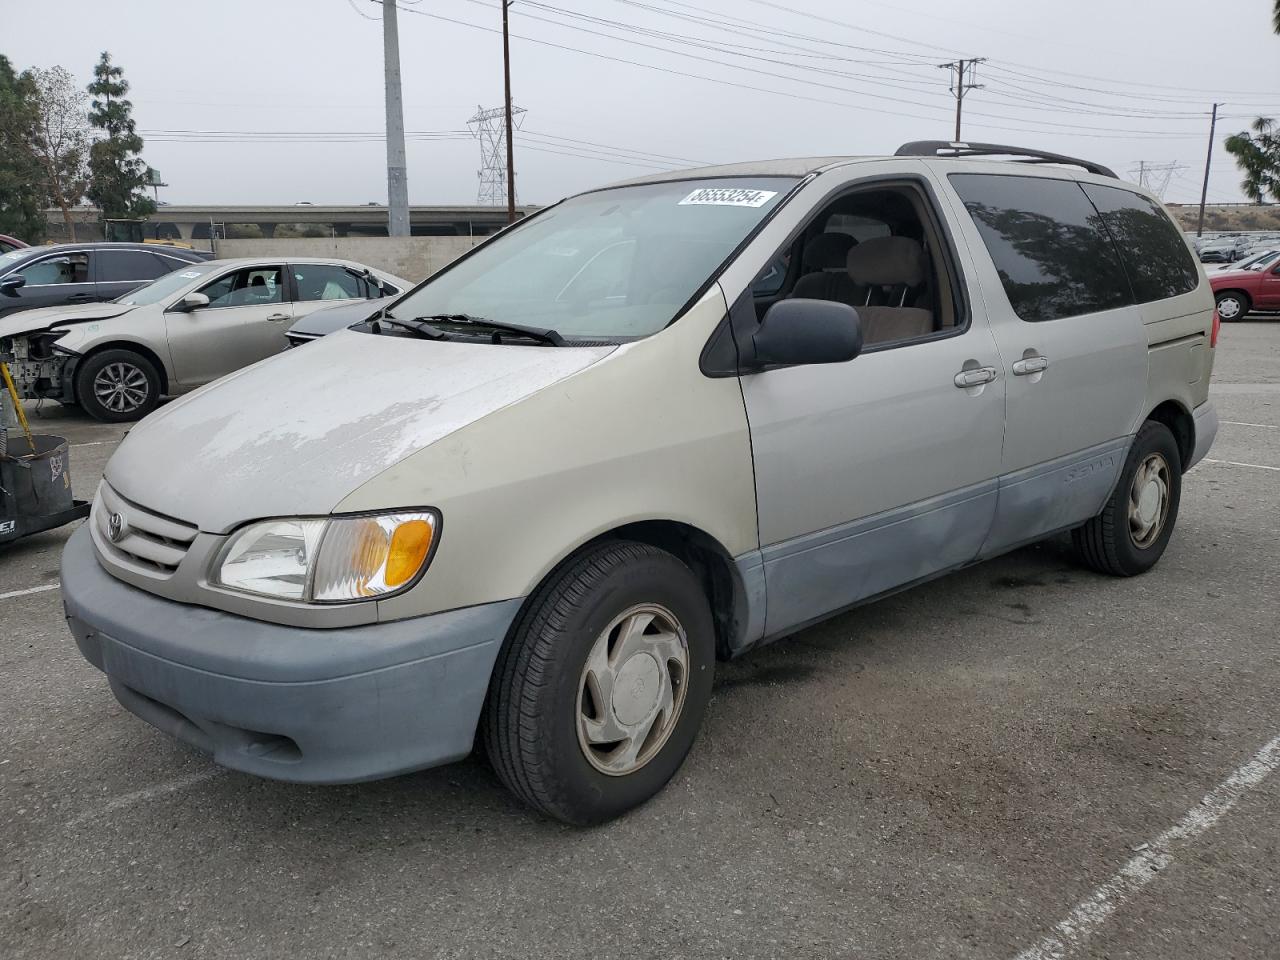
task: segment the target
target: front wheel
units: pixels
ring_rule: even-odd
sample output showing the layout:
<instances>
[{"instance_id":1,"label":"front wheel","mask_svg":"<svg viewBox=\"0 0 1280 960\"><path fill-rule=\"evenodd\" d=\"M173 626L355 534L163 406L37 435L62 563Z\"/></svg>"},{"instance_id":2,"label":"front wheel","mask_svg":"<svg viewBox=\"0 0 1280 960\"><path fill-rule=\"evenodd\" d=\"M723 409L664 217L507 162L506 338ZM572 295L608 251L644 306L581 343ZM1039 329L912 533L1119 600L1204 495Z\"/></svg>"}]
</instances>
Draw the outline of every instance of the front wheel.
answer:
<instances>
[{"instance_id":1,"label":"front wheel","mask_svg":"<svg viewBox=\"0 0 1280 960\"><path fill-rule=\"evenodd\" d=\"M1082 560L1095 570L1116 576L1133 576L1148 571L1160 559L1172 534L1180 504L1181 458L1172 432L1162 423L1147 421L1137 433L1118 483L1101 512L1072 533L1073 543Z\"/></svg>"},{"instance_id":2,"label":"front wheel","mask_svg":"<svg viewBox=\"0 0 1280 960\"><path fill-rule=\"evenodd\" d=\"M564 822L583 825L607 821L648 800L676 773L691 748L711 692L714 669L714 629L706 594L694 573L674 555L645 544L621 541L598 544L567 564L531 597L495 667L482 722L482 738L490 761L503 783L529 805Z\"/></svg>"},{"instance_id":3,"label":"front wheel","mask_svg":"<svg viewBox=\"0 0 1280 960\"><path fill-rule=\"evenodd\" d=\"M99 421L113 423L134 421L140 419L155 408L160 399L161 381L155 366L146 358L132 351L123 349L110 349L91 356L81 364L75 375L75 399L87 413Z\"/></svg>"},{"instance_id":4,"label":"front wheel","mask_svg":"<svg viewBox=\"0 0 1280 960\"><path fill-rule=\"evenodd\" d=\"M1224 322L1232 322L1244 319L1251 307L1249 299L1245 294L1234 291L1230 291L1219 295L1216 299L1216 305L1220 319Z\"/></svg>"}]
</instances>

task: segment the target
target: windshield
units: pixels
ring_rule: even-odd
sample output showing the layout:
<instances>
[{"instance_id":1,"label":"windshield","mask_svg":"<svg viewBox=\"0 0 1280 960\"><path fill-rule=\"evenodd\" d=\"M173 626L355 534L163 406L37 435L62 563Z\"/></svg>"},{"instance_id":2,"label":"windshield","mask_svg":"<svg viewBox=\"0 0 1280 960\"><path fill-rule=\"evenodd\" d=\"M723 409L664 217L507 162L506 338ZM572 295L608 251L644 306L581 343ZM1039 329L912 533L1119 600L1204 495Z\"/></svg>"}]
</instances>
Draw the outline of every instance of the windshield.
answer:
<instances>
[{"instance_id":1,"label":"windshield","mask_svg":"<svg viewBox=\"0 0 1280 960\"><path fill-rule=\"evenodd\" d=\"M1237 269L1262 270L1280 255L1280 250L1266 250L1248 258L1236 266Z\"/></svg>"},{"instance_id":2,"label":"windshield","mask_svg":"<svg viewBox=\"0 0 1280 960\"><path fill-rule=\"evenodd\" d=\"M794 178L725 178L621 187L577 196L513 228L397 303L391 316L401 321L452 314L554 330L565 338L624 340L645 337L662 329L795 184Z\"/></svg>"},{"instance_id":3,"label":"windshield","mask_svg":"<svg viewBox=\"0 0 1280 960\"><path fill-rule=\"evenodd\" d=\"M27 247L9 251L0 255L0 273L8 272L12 268L14 264L29 257L33 256L39 252L45 252L35 247Z\"/></svg>"},{"instance_id":4,"label":"windshield","mask_svg":"<svg viewBox=\"0 0 1280 960\"><path fill-rule=\"evenodd\" d=\"M211 271L214 267L208 263L186 266L163 276L128 293L119 298L115 302L131 306L150 305L162 301Z\"/></svg>"}]
</instances>

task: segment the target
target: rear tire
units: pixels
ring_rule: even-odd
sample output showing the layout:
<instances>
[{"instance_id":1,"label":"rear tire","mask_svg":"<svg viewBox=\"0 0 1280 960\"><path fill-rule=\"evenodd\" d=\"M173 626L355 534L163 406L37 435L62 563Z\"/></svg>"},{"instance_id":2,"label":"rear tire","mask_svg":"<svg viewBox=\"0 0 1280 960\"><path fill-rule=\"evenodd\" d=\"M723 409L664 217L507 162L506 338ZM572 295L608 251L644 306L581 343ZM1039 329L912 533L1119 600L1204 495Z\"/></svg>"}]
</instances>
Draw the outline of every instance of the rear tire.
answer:
<instances>
[{"instance_id":1,"label":"rear tire","mask_svg":"<svg viewBox=\"0 0 1280 960\"><path fill-rule=\"evenodd\" d=\"M75 375L75 399L89 415L102 422L117 423L139 420L154 409L160 400L161 379L154 365L145 357L132 351L123 349L109 349L93 355L81 364Z\"/></svg>"},{"instance_id":2,"label":"rear tire","mask_svg":"<svg viewBox=\"0 0 1280 960\"><path fill-rule=\"evenodd\" d=\"M1251 308L1251 301L1246 294L1235 291L1229 291L1218 295L1216 299L1216 305L1219 317L1224 322L1234 322L1242 320L1247 316Z\"/></svg>"},{"instance_id":3,"label":"rear tire","mask_svg":"<svg viewBox=\"0 0 1280 960\"><path fill-rule=\"evenodd\" d=\"M554 573L530 598L497 660L482 719L481 738L491 763L503 783L524 802L547 815L576 826L602 823L638 806L660 791L682 764L696 737L711 692L715 654L714 628L708 601L697 576L675 556L646 544L616 540L592 547Z\"/></svg>"},{"instance_id":4,"label":"rear tire","mask_svg":"<svg viewBox=\"0 0 1280 960\"><path fill-rule=\"evenodd\" d=\"M1073 543L1082 561L1096 571L1116 576L1134 576L1150 570L1161 557L1172 534L1180 504L1181 458L1172 432L1162 423L1147 420L1137 433L1115 489L1099 514L1072 532Z\"/></svg>"}]
</instances>

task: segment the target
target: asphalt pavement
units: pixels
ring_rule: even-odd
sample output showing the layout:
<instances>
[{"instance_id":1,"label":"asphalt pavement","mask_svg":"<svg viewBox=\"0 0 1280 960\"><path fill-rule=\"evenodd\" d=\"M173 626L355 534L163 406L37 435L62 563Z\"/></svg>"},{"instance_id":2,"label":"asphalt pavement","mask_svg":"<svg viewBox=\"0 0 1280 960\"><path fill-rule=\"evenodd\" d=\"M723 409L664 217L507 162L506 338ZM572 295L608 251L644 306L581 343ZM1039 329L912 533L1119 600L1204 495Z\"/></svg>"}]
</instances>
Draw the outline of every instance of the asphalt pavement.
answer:
<instances>
[{"instance_id":1,"label":"asphalt pavement","mask_svg":"<svg viewBox=\"0 0 1280 960\"><path fill-rule=\"evenodd\" d=\"M1280 390L1280 320L1224 325L1212 391L1223 425L1210 459L1186 476L1179 524L1162 564L1143 578L1116 581L1082 569L1061 537L870 605L719 667L704 732L677 778L649 805L608 826L583 831L548 822L518 805L479 759L374 784L320 788L280 784L226 771L125 712L67 635L56 585L58 557L70 529L38 535L0 553L0 958L290 957L503 958L1161 958L1276 958L1280 936ZM46 405L32 423L70 438L76 495L88 497L124 428L96 425L79 414Z\"/></svg>"}]
</instances>

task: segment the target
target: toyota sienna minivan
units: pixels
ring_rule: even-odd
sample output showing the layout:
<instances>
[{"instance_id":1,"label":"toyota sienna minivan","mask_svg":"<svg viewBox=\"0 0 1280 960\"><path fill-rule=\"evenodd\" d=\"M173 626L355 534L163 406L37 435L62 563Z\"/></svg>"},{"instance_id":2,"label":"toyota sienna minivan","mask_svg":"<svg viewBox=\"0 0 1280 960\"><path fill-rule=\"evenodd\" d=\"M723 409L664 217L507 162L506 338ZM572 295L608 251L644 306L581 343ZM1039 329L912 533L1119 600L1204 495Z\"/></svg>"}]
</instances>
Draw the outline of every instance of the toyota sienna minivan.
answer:
<instances>
[{"instance_id":1,"label":"toyota sienna minivan","mask_svg":"<svg viewBox=\"0 0 1280 960\"><path fill-rule=\"evenodd\" d=\"M1207 453L1218 426L1207 392L1218 327L1208 281L1159 201L1093 163L994 145L915 142L889 157L779 160L664 173L576 195L518 222L357 326L251 366L166 406L131 431L109 462L88 523L70 539L62 564L63 593L71 633L126 709L235 770L294 782L339 783L385 777L460 759L479 743L507 787L536 809L574 824L599 823L647 800L673 776L693 744L711 692L715 665L833 614L1066 530L1085 564L1107 575L1137 576L1158 562L1175 528L1183 474Z\"/></svg>"}]
</instances>

